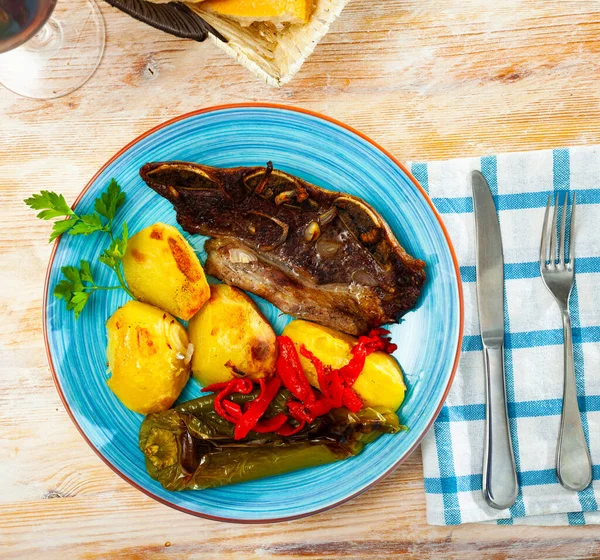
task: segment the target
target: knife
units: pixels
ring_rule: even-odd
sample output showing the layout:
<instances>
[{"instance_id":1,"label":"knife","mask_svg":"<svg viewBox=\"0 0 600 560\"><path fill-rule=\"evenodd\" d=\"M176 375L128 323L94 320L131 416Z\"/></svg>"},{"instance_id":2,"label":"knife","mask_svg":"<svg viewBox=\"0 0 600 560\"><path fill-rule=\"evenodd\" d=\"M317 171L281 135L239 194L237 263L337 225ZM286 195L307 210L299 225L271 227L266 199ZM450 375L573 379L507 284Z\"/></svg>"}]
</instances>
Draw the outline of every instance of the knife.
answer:
<instances>
[{"instance_id":1,"label":"knife","mask_svg":"<svg viewBox=\"0 0 600 560\"><path fill-rule=\"evenodd\" d=\"M483 349L486 402L482 491L487 504L497 509L507 509L515 502L518 491L518 486L507 413L504 365L504 268L502 243L499 222L493 198L488 183L480 171L473 171L471 175L476 235L476 285L479 319Z\"/></svg>"}]
</instances>

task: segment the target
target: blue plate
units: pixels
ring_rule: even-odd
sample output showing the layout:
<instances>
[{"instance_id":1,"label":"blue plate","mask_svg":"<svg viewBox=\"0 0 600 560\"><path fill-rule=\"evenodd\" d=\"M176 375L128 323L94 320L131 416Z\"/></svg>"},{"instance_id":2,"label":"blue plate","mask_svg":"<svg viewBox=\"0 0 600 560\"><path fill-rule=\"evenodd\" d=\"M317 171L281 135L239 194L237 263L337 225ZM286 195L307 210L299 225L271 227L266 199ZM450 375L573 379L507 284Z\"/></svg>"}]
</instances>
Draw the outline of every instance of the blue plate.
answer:
<instances>
[{"instance_id":1,"label":"blue plate","mask_svg":"<svg viewBox=\"0 0 600 560\"><path fill-rule=\"evenodd\" d=\"M221 520L244 522L260 522L286 520L326 510L363 492L395 468L416 448L438 413L451 384L458 359L462 332L462 299L457 262L446 231L428 196L398 161L366 137L340 123L306 111L270 105L239 105L208 109L174 119L142 135L112 158L89 183L76 203L79 213L92 212L94 201L114 176L126 192L127 201L118 214L117 232L125 219L132 233L158 221L177 225L172 205L148 188L138 175L139 168L148 161L179 159L223 167L263 165L271 159L276 167L324 188L348 192L363 198L381 213L408 252L427 262L427 281L417 308L391 329L397 357L406 373L408 393L399 415L410 431L380 438L357 457L342 462L234 486L200 491L168 492L147 475L138 445L138 430L143 417L126 409L107 387L105 320L128 299L122 291L95 293L78 321L52 293L62 267L89 260L99 285L114 285L113 273L96 260L107 243L105 234L72 237L65 234L56 244L48 269L45 299L45 335L51 369L59 392L68 412L88 443L111 468L131 484L157 500L188 513ZM258 304L278 333L291 320L272 305L257 298ZM192 379L178 400L183 401L199 396L201 387ZM203 260L205 237L184 234Z\"/></svg>"}]
</instances>

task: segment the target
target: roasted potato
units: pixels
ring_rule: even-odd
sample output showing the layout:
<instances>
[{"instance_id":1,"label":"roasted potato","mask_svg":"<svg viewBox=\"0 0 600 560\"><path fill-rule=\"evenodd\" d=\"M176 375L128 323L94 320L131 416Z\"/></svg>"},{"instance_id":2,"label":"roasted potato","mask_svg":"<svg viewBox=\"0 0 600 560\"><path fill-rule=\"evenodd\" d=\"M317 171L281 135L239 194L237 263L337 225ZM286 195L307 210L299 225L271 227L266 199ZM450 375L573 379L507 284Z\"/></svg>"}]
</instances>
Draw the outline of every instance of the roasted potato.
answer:
<instances>
[{"instance_id":1,"label":"roasted potato","mask_svg":"<svg viewBox=\"0 0 600 560\"><path fill-rule=\"evenodd\" d=\"M136 412L147 414L168 409L176 400L189 378L191 358L193 347L189 342L185 328L171 315L153 306L136 301L129 301L115 312L106 323L108 338L107 355L109 367L112 374L107 383L109 387L126 407Z\"/></svg>"},{"instance_id":2,"label":"roasted potato","mask_svg":"<svg viewBox=\"0 0 600 560\"><path fill-rule=\"evenodd\" d=\"M210 297L210 290L202 266L194 251L177 229L172 226L161 223L157 223L142 230L130 238L123 261L125 278L135 298L164 310L184 320L189 320Z\"/></svg>"},{"instance_id":3,"label":"roasted potato","mask_svg":"<svg viewBox=\"0 0 600 560\"><path fill-rule=\"evenodd\" d=\"M396 411L403 402L406 389L401 368L395 359L387 353L381 352L376 352L367 357L364 368L354 384L353 388L363 401L366 406L383 406ZM283 333L291 338L299 353L302 344L325 364L337 369L345 365L351 358L350 350L358 340L348 335L314 323L302 320L294 320L286 326ZM319 387L317 373L311 361L300 355L301 364L312 386Z\"/></svg>"},{"instance_id":4,"label":"roasted potato","mask_svg":"<svg viewBox=\"0 0 600 560\"><path fill-rule=\"evenodd\" d=\"M244 376L254 379L270 376L275 370L278 348L274 331L251 299L242 291L224 284L210 285L211 291L210 299L188 324L190 339L195 348L192 364L192 373L202 386L227 381L237 376Z\"/></svg>"}]
</instances>

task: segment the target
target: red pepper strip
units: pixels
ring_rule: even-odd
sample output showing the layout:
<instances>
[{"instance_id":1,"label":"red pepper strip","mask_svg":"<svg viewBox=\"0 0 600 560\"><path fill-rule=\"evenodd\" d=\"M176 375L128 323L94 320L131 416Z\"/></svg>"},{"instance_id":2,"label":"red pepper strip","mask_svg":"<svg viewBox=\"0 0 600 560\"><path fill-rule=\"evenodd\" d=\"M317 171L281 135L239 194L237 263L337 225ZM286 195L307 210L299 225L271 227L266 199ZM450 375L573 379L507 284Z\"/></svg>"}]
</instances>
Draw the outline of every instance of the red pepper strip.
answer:
<instances>
[{"instance_id":1,"label":"red pepper strip","mask_svg":"<svg viewBox=\"0 0 600 560\"><path fill-rule=\"evenodd\" d=\"M382 349L387 353L391 354L396 351L397 345L391 342L390 332L385 329L380 328L374 329L369 333L369 338L373 339L375 340L378 336L382 342Z\"/></svg>"},{"instance_id":2,"label":"red pepper strip","mask_svg":"<svg viewBox=\"0 0 600 560\"><path fill-rule=\"evenodd\" d=\"M344 388L341 374L340 370L331 370L328 375L330 381L329 388L329 397L333 408L337 408L342 406L343 392Z\"/></svg>"},{"instance_id":3,"label":"red pepper strip","mask_svg":"<svg viewBox=\"0 0 600 560\"><path fill-rule=\"evenodd\" d=\"M303 429L306 423L304 421L300 421L299 425L295 428L289 424L285 424L280 428L276 432L277 434L285 437L293 435L297 433Z\"/></svg>"},{"instance_id":4,"label":"red pepper strip","mask_svg":"<svg viewBox=\"0 0 600 560\"><path fill-rule=\"evenodd\" d=\"M222 417L230 422L235 423L237 419L230 414L224 407L222 403L230 394L235 393L249 394L253 390L252 382L248 379L237 379L237 378L228 382L224 388L217 393L214 400L215 411Z\"/></svg>"},{"instance_id":5,"label":"red pepper strip","mask_svg":"<svg viewBox=\"0 0 600 560\"><path fill-rule=\"evenodd\" d=\"M372 352L384 349L386 344L388 343L387 339L377 337L373 338L369 338L359 337L359 341L364 347Z\"/></svg>"},{"instance_id":6,"label":"red pepper strip","mask_svg":"<svg viewBox=\"0 0 600 560\"><path fill-rule=\"evenodd\" d=\"M389 342L385 339L381 338L377 335L377 331L384 331L384 329L376 329L370 332L375 334L368 337L360 336L358 343L351 349L352 358L348 363L339 370L344 385L348 387L352 386L364 368L366 358L371 354L376 351L385 349Z\"/></svg>"},{"instance_id":7,"label":"red pepper strip","mask_svg":"<svg viewBox=\"0 0 600 560\"><path fill-rule=\"evenodd\" d=\"M242 411L240 405L229 400L225 399L221 401L222 408L233 418L237 420L242 416Z\"/></svg>"},{"instance_id":8,"label":"red pepper strip","mask_svg":"<svg viewBox=\"0 0 600 560\"><path fill-rule=\"evenodd\" d=\"M370 337L368 338L381 337L385 337L385 336L390 334L390 331L386 329L382 328L375 328L370 331L368 336Z\"/></svg>"},{"instance_id":9,"label":"red pepper strip","mask_svg":"<svg viewBox=\"0 0 600 560\"><path fill-rule=\"evenodd\" d=\"M364 368L366 358L368 354L372 353L360 339L359 342L352 350L352 357L348 363L339 370L340 376L345 386L351 387L354 383Z\"/></svg>"},{"instance_id":10,"label":"red pepper strip","mask_svg":"<svg viewBox=\"0 0 600 560\"><path fill-rule=\"evenodd\" d=\"M392 343L388 343L385 348L385 352L389 354L391 354L396 351L398 347L396 344Z\"/></svg>"},{"instance_id":11,"label":"red pepper strip","mask_svg":"<svg viewBox=\"0 0 600 560\"><path fill-rule=\"evenodd\" d=\"M264 395L266 390L266 386L265 379L263 378L259 378L258 380L260 388L260 391L258 396L256 397L257 399L264 398Z\"/></svg>"},{"instance_id":12,"label":"red pepper strip","mask_svg":"<svg viewBox=\"0 0 600 560\"><path fill-rule=\"evenodd\" d=\"M285 414L280 413L275 416L267 420L259 420L256 424L251 430L258 433L268 433L275 432L285 424L288 418Z\"/></svg>"},{"instance_id":13,"label":"red pepper strip","mask_svg":"<svg viewBox=\"0 0 600 560\"><path fill-rule=\"evenodd\" d=\"M326 369L324 365L320 359L319 359L303 345L302 345L300 349L300 353L305 357L311 361L317 373L319 383L319 387L322 393L327 394L328 385L328 381L326 373Z\"/></svg>"},{"instance_id":14,"label":"red pepper strip","mask_svg":"<svg viewBox=\"0 0 600 560\"><path fill-rule=\"evenodd\" d=\"M295 401L288 400L287 405L291 416L299 421L304 421L309 423L313 422L315 418L313 414L307 409L307 405L303 403Z\"/></svg>"},{"instance_id":15,"label":"red pepper strip","mask_svg":"<svg viewBox=\"0 0 600 560\"><path fill-rule=\"evenodd\" d=\"M238 420L240 416L241 418L242 413L246 413L251 405L253 401L249 401L242 404L240 415L236 417ZM260 390L259 394L257 398L258 398L264 395L265 387L265 383L264 378L259 378L258 381L260 386Z\"/></svg>"},{"instance_id":16,"label":"red pepper strip","mask_svg":"<svg viewBox=\"0 0 600 560\"><path fill-rule=\"evenodd\" d=\"M382 336L390 333L384 329L373 329L368 336L359 336L358 343L351 349L352 357L348 363L340 369L340 375L346 387L352 387L365 366L365 361L369 355L378 350L384 350L390 354L398 348L396 345L389 342L389 338Z\"/></svg>"},{"instance_id":17,"label":"red pepper strip","mask_svg":"<svg viewBox=\"0 0 600 560\"><path fill-rule=\"evenodd\" d=\"M279 352L277 363L277 372L285 387L299 400L303 402L312 402L315 398L314 393L302 368L296 348L292 340L286 336L278 336Z\"/></svg>"},{"instance_id":18,"label":"red pepper strip","mask_svg":"<svg viewBox=\"0 0 600 560\"><path fill-rule=\"evenodd\" d=\"M222 403L223 398L220 392L216 397L214 403L214 407L217 414L226 420L234 424L237 422L237 419L230 414L225 408Z\"/></svg>"},{"instance_id":19,"label":"red pepper strip","mask_svg":"<svg viewBox=\"0 0 600 560\"><path fill-rule=\"evenodd\" d=\"M371 345L379 345L383 346L387 343L391 342L390 332L385 329L374 329L369 333L368 337L371 341Z\"/></svg>"},{"instance_id":20,"label":"red pepper strip","mask_svg":"<svg viewBox=\"0 0 600 560\"><path fill-rule=\"evenodd\" d=\"M343 388L340 376L338 370L333 370L328 366L324 366L321 360L318 358L303 345L300 351L302 355L311 361L317 372L319 387L324 395L331 403L330 409L342 406L342 392ZM319 416L325 413L319 414L314 415ZM309 405L308 409L312 411ZM316 409L321 411L321 408Z\"/></svg>"},{"instance_id":21,"label":"red pepper strip","mask_svg":"<svg viewBox=\"0 0 600 560\"><path fill-rule=\"evenodd\" d=\"M210 385L203 388L202 387L202 392L218 392L222 390L230 384L231 382L227 382L215 383Z\"/></svg>"},{"instance_id":22,"label":"red pepper strip","mask_svg":"<svg viewBox=\"0 0 600 560\"><path fill-rule=\"evenodd\" d=\"M306 407L309 411L314 417L318 417L328 413L334 407L329 399L325 398L321 398L312 403L307 404Z\"/></svg>"},{"instance_id":23,"label":"red pepper strip","mask_svg":"<svg viewBox=\"0 0 600 560\"><path fill-rule=\"evenodd\" d=\"M246 378L235 378L226 383L223 388L219 389L219 391L227 390L228 394L234 393L249 394L253 389L252 381ZM212 387L219 386L222 384L214 384L209 386L205 389Z\"/></svg>"},{"instance_id":24,"label":"red pepper strip","mask_svg":"<svg viewBox=\"0 0 600 560\"><path fill-rule=\"evenodd\" d=\"M330 392L330 379L328 375L328 371L323 367L320 361L316 357L312 357L314 358L313 364L317 372L319 388L325 397L329 398Z\"/></svg>"},{"instance_id":25,"label":"red pepper strip","mask_svg":"<svg viewBox=\"0 0 600 560\"><path fill-rule=\"evenodd\" d=\"M280 378L283 384L296 398L301 399L304 395L297 380L297 375L292 366L287 362L285 360L280 349L280 354L277 360L276 369L277 376Z\"/></svg>"},{"instance_id":26,"label":"red pepper strip","mask_svg":"<svg viewBox=\"0 0 600 560\"><path fill-rule=\"evenodd\" d=\"M354 413L358 412L363 407L363 403L356 393L350 388L345 388L343 392L343 402L344 406Z\"/></svg>"},{"instance_id":27,"label":"red pepper strip","mask_svg":"<svg viewBox=\"0 0 600 560\"><path fill-rule=\"evenodd\" d=\"M276 395L282 382L277 378L271 378L265 385L265 390L255 399L251 403L248 409L240 418L237 422L234 432L234 439L237 440L243 439L252 429L257 423L260 418L265 412L269 405Z\"/></svg>"}]
</instances>

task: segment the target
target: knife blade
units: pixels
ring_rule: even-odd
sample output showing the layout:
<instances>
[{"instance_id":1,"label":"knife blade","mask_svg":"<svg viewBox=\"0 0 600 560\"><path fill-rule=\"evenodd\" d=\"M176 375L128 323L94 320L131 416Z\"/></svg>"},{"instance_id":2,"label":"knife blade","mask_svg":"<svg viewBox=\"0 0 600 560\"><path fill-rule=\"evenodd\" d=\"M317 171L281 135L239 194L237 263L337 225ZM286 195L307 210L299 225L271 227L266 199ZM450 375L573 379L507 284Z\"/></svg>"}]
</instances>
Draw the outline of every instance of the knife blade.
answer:
<instances>
[{"instance_id":1,"label":"knife blade","mask_svg":"<svg viewBox=\"0 0 600 560\"><path fill-rule=\"evenodd\" d=\"M473 171L471 175L476 237L476 288L479 319L483 350L486 402L482 489L485 500L491 506L497 509L507 509L515 502L518 491L518 486L507 412L504 364L504 261L500 227L495 204L489 185L480 171Z\"/></svg>"}]
</instances>

